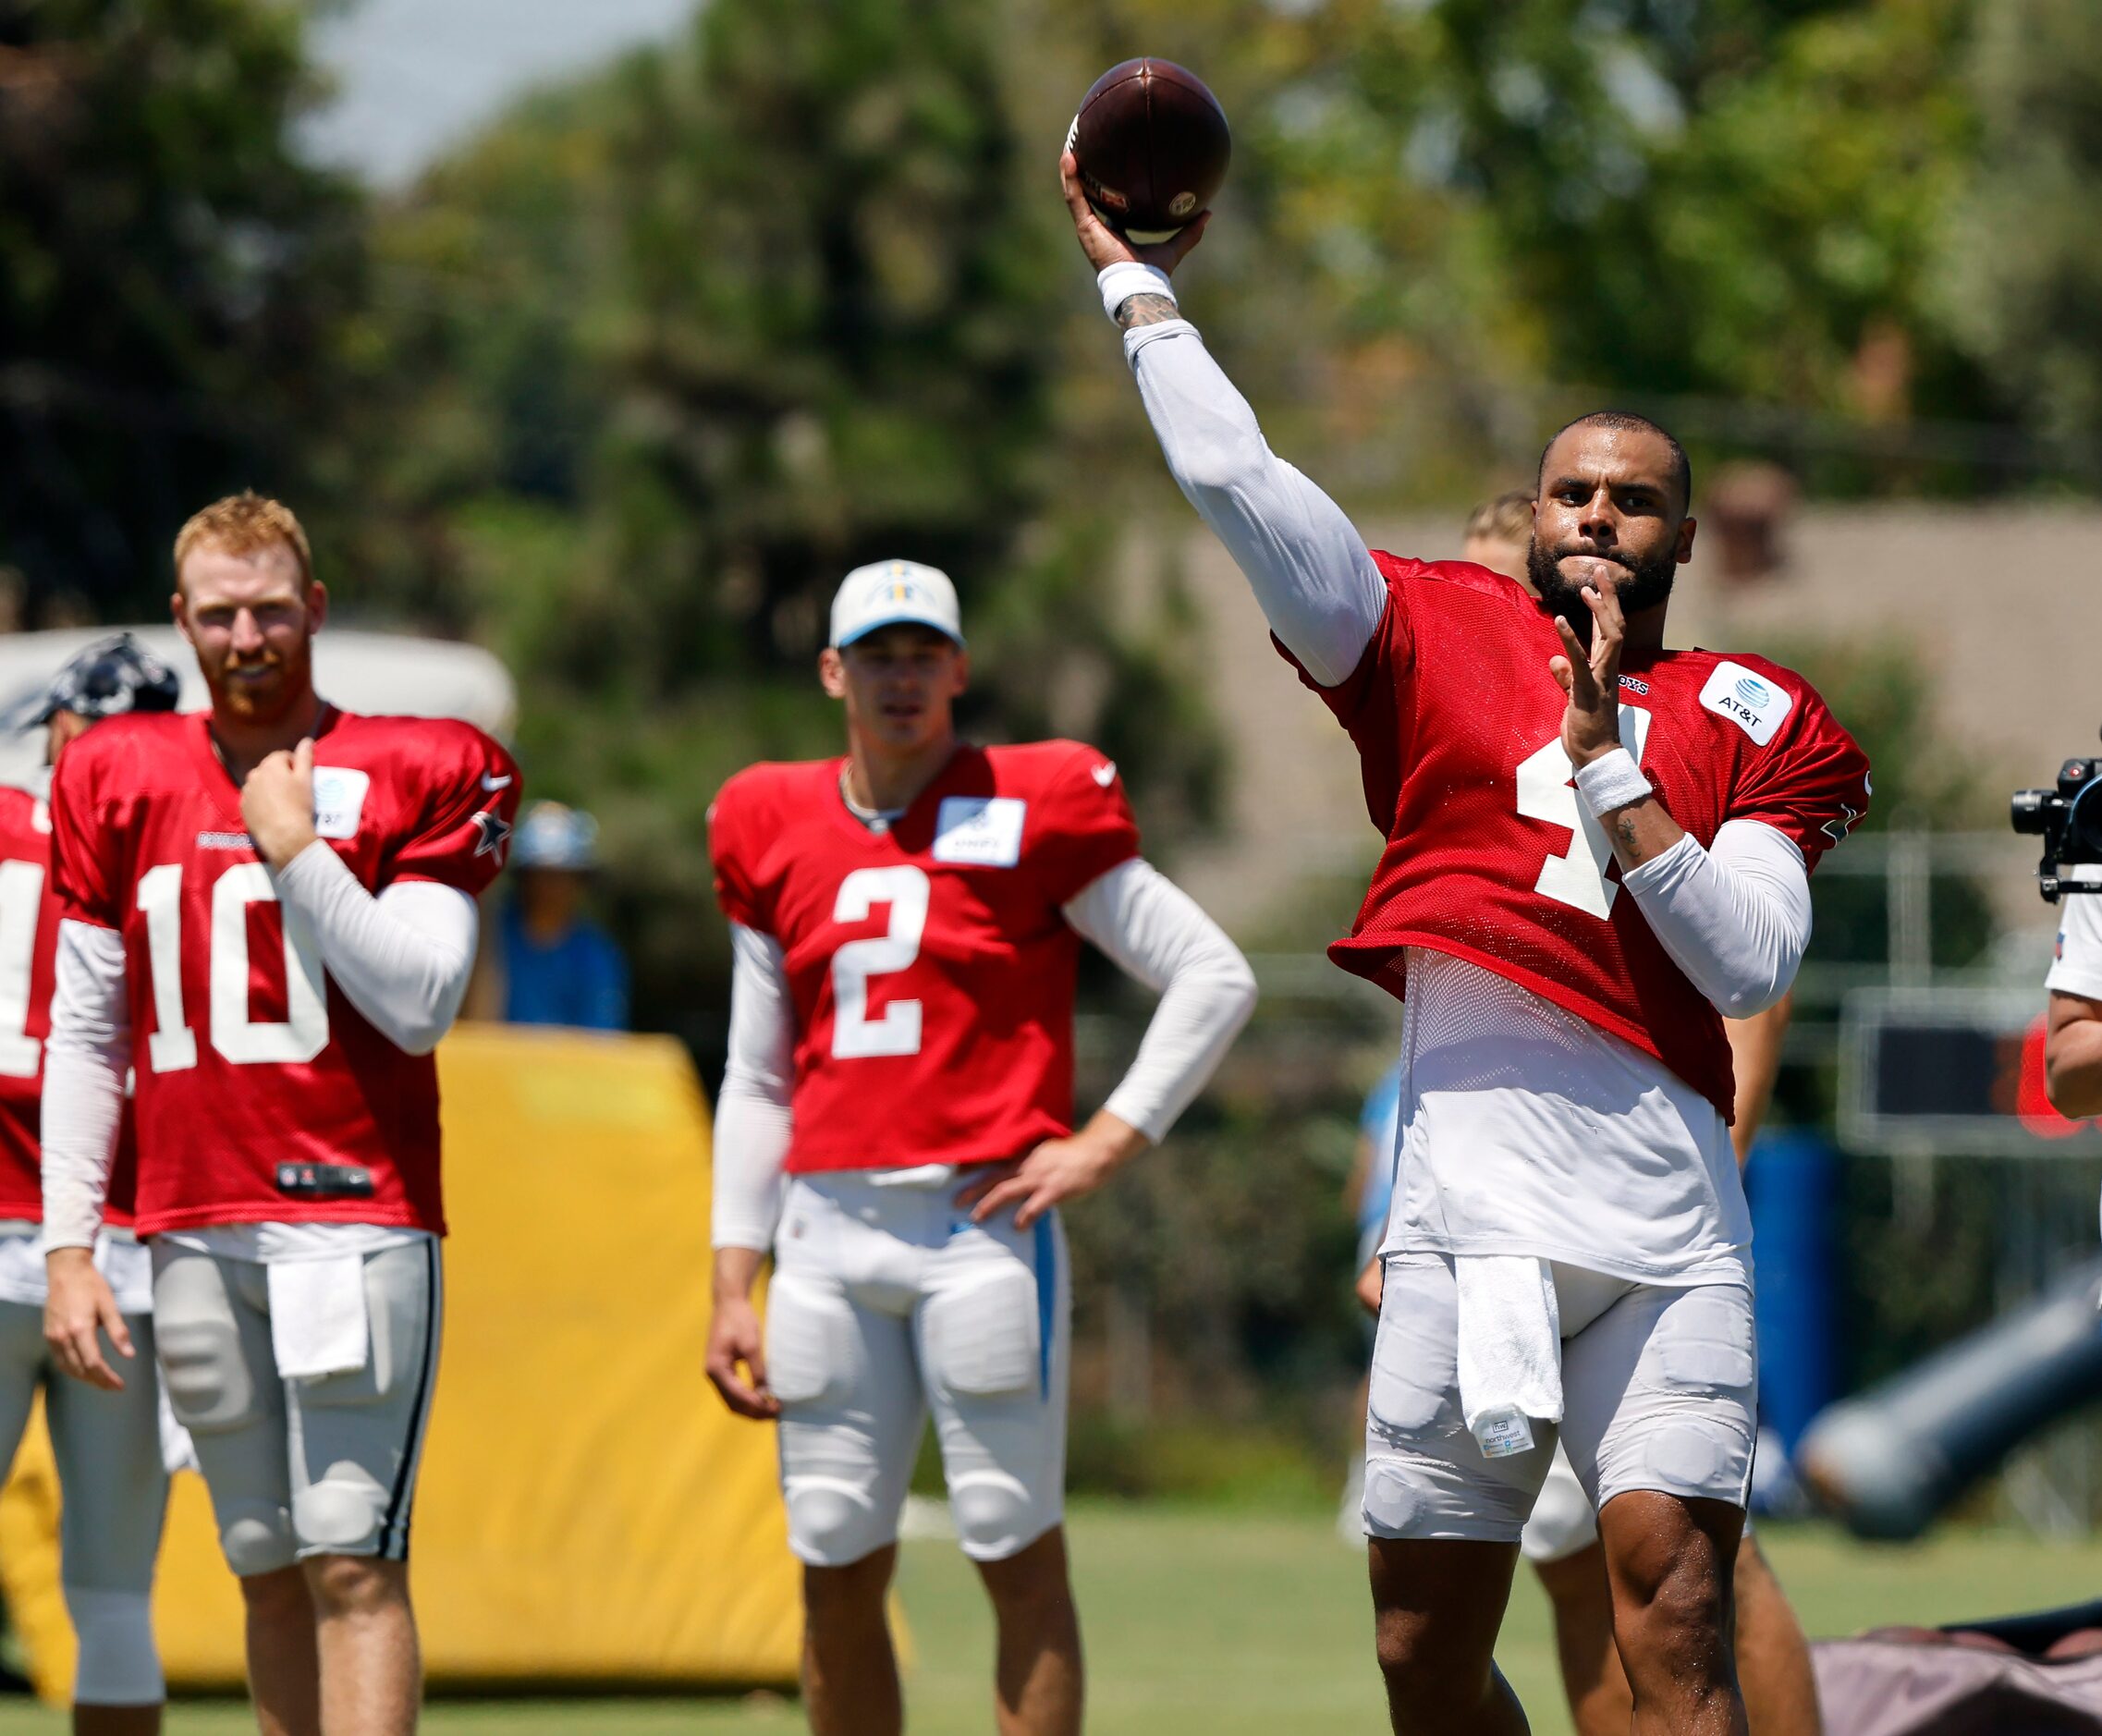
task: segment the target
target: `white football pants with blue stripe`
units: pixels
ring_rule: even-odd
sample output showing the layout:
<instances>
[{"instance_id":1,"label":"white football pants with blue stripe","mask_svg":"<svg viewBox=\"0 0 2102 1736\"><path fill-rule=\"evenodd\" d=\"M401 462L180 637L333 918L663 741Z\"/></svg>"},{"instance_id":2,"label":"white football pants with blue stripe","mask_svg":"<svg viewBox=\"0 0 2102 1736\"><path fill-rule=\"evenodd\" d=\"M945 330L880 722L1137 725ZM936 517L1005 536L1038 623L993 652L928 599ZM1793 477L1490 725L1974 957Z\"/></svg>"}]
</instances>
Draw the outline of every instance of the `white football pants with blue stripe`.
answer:
<instances>
[{"instance_id":1,"label":"white football pants with blue stripe","mask_svg":"<svg viewBox=\"0 0 2102 1736\"><path fill-rule=\"evenodd\" d=\"M791 1178L776 1240L776 1268L766 1299L765 1351L769 1387L783 1406L778 1446L791 1548L803 1562L844 1567L893 1542L928 1412L935 1419L959 1542L972 1559L995 1562L1015 1555L1062 1520L1070 1294L1064 1235L1054 1214L1017 1231L1011 1208L978 1226L953 1201L971 1171L932 1167L910 1171L820 1173Z\"/></svg>"}]
</instances>

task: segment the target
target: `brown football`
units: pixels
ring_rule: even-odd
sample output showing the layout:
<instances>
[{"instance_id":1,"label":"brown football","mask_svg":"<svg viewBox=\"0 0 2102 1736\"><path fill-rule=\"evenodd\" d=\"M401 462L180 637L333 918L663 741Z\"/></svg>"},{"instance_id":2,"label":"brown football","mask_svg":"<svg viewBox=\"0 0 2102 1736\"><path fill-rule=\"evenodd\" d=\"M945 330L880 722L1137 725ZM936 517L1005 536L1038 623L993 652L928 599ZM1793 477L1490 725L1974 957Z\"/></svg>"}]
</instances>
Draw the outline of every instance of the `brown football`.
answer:
<instances>
[{"instance_id":1,"label":"brown football","mask_svg":"<svg viewBox=\"0 0 2102 1736\"><path fill-rule=\"evenodd\" d=\"M1173 62L1140 57L1116 65L1096 80L1081 102L1069 136L1083 191L1104 222L1136 242L1165 240L1207 207L1223 182L1230 154L1230 134L1222 107L1199 78Z\"/></svg>"}]
</instances>

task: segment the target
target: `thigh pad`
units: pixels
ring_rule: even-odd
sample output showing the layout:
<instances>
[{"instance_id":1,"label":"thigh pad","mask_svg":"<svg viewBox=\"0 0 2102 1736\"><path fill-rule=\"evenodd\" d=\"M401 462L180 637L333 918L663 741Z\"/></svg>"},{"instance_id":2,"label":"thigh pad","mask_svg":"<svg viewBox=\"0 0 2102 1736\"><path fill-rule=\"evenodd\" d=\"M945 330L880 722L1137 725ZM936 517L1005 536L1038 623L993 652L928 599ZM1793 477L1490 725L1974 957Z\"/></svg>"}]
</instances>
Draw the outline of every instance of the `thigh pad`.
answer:
<instances>
[{"instance_id":1,"label":"thigh pad","mask_svg":"<svg viewBox=\"0 0 2102 1736\"><path fill-rule=\"evenodd\" d=\"M178 1421L196 1433L226 1432L259 1421L275 1408L277 1379L267 1330L260 1315L245 1329L239 1314L246 1305L235 1293L222 1264L207 1254L180 1255L166 1263L155 1276L154 1342L170 1404Z\"/></svg>"},{"instance_id":2,"label":"thigh pad","mask_svg":"<svg viewBox=\"0 0 2102 1736\"><path fill-rule=\"evenodd\" d=\"M859 1361L859 1331L852 1304L835 1289L795 1273L776 1271L767 1291L764 1330L767 1385L784 1406L816 1405L837 1401L852 1388Z\"/></svg>"},{"instance_id":3,"label":"thigh pad","mask_svg":"<svg viewBox=\"0 0 2102 1736\"><path fill-rule=\"evenodd\" d=\"M1043 1302L1036 1273L1018 1260L985 1261L984 1268L947 1283L923 1304L922 1329L924 1363L929 1384L950 1393L976 1399L1037 1394L1043 1376Z\"/></svg>"}]
</instances>

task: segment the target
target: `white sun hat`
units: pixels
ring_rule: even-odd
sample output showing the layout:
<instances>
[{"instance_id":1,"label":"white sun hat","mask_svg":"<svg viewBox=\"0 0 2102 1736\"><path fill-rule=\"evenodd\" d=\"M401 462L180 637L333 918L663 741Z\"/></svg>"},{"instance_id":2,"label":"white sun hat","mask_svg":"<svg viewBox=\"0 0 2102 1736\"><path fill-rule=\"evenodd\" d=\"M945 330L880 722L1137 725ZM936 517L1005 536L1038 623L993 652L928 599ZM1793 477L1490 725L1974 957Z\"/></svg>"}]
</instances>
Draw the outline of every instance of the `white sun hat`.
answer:
<instances>
[{"instance_id":1,"label":"white sun hat","mask_svg":"<svg viewBox=\"0 0 2102 1736\"><path fill-rule=\"evenodd\" d=\"M849 573L835 594L830 614L831 645L841 650L878 629L898 624L917 624L932 628L961 645L963 642L957 594L950 578L938 568L910 560L890 559L859 567Z\"/></svg>"}]
</instances>

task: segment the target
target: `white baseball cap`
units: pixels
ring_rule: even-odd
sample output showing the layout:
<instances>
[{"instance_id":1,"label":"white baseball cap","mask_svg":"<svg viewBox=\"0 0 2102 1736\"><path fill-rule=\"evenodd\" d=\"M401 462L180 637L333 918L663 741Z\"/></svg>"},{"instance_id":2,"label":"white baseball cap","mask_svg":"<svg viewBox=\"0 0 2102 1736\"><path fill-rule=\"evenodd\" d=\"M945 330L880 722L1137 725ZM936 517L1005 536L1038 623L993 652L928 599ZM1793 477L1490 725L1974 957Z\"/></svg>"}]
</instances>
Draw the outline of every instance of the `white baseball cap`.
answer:
<instances>
[{"instance_id":1,"label":"white baseball cap","mask_svg":"<svg viewBox=\"0 0 2102 1736\"><path fill-rule=\"evenodd\" d=\"M921 624L939 631L959 645L964 644L955 586L944 571L911 560L893 559L865 565L850 571L840 584L830 608L830 645L842 649L880 628L905 623Z\"/></svg>"}]
</instances>

